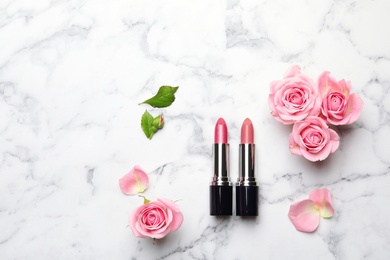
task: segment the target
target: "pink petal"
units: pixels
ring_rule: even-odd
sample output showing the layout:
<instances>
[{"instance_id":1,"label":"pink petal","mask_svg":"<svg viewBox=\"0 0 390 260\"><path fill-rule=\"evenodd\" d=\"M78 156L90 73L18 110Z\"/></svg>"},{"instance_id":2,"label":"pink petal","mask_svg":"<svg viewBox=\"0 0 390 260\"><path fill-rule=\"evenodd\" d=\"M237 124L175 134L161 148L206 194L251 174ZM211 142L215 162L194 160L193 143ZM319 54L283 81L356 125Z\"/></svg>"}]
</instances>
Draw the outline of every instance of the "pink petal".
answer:
<instances>
[{"instance_id":1,"label":"pink petal","mask_svg":"<svg viewBox=\"0 0 390 260\"><path fill-rule=\"evenodd\" d=\"M324 188L325 189L316 189L311 192L309 198L311 200L318 206L320 215L323 218L329 218L333 216L334 215L334 211L331 198L330 192L328 189Z\"/></svg>"},{"instance_id":2,"label":"pink petal","mask_svg":"<svg viewBox=\"0 0 390 260\"><path fill-rule=\"evenodd\" d=\"M339 146L339 142L340 138L338 134L332 129L329 129L330 137L331 140L330 141L332 145L332 148L331 153L334 153L337 149Z\"/></svg>"},{"instance_id":3,"label":"pink petal","mask_svg":"<svg viewBox=\"0 0 390 260\"><path fill-rule=\"evenodd\" d=\"M346 110L346 114L350 115L349 116L349 119L347 123L346 121L346 124L350 124L356 121L359 117L364 103L363 102L359 96L355 93L354 93L349 96L348 103Z\"/></svg>"},{"instance_id":4,"label":"pink petal","mask_svg":"<svg viewBox=\"0 0 390 260\"><path fill-rule=\"evenodd\" d=\"M279 87L278 85L280 82L280 80L275 80L271 82L270 85L270 93L274 93L273 94L277 91Z\"/></svg>"},{"instance_id":5,"label":"pink petal","mask_svg":"<svg viewBox=\"0 0 390 260\"><path fill-rule=\"evenodd\" d=\"M317 153L313 153L304 149L302 149L302 156L308 160L314 162L318 161L322 161L326 159L329 155L332 147L331 144L328 144L322 149L318 152Z\"/></svg>"},{"instance_id":6,"label":"pink petal","mask_svg":"<svg viewBox=\"0 0 390 260\"><path fill-rule=\"evenodd\" d=\"M339 86L340 84L342 91L343 89L343 93L345 96L349 96L351 87L351 83L352 82L348 81L347 82L343 79L339 81Z\"/></svg>"},{"instance_id":7,"label":"pink petal","mask_svg":"<svg viewBox=\"0 0 390 260\"><path fill-rule=\"evenodd\" d=\"M292 223L297 230L303 232L314 232L317 228L319 224L320 217L319 213L318 208L315 203L311 200L303 200L303 201L293 204L290 207L288 215Z\"/></svg>"},{"instance_id":8,"label":"pink petal","mask_svg":"<svg viewBox=\"0 0 390 260\"><path fill-rule=\"evenodd\" d=\"M295 142L294 138L294 134L292 132L289 136L289 148L292 154L301 156L302 154L302 152L300 146Z\"/></svg>"},{"instance_id":9,"label":"pink petal","mask_svg":"<svg viewBox=\"0 0 390 260\"><path fill-rule=\"evenodd\" d=\"M161 202L167 206L171 210L173 214L171 223L170 224L171 231L176 231L181 225L184 219L183 214L181 213L179 208L175 203L168 199L163 198L159 198L158 201Z\"/></svg>"},{"instance_id":10,"label":"pink petal","mask_svg":"<svg viewBox=\"0 0 390 260\"><path fill-rule=\"evenodd\" d=\"M343 92L344 90L343 86L344 87L347 88L345 81L343 81L337 82L334 78L329 76L330 74L330 72L328 71L324 71L320 76L318 80L318 84L320 92L320 94L322 98L326 96L329 92ZM339 84L341 83L342 85Z\"/></svg>"},{"instance_id":11,"label":"pink petal","mask_svg":"<svg viewBox=\"0 0 390 260\"><path fill-rule=\"evenodd\" d=\"M122 177L119 181L120 188L125 194L130 195L134 195L142 192L145 191L148 186L148 182L149 182L147 174L138 166L134 166L134 168L128 173Z\"/></svg>"},{"instance_id":12,"label":"pink petal","mask_svg":"<svg viewBox=\"0 0 390 260\"><path fill-rule=\"evenodd\" d=\"M129 225L133 233L136 237L144 238L148 236L146 236L140 233L138 229L137 228L138 216L139 218L140 211L142 208L140 207L136 209L129 215Z\"/></svg>"},{"instance_id":13,"label":"pink petal","mask_svg":"<svg viewBox=\"0 0 390 260\"><path fill-rule=\"evenodd\" d=\"M318 116L320 114L321 110L322 99L320 95L313 101L315 102L313 107L309 114L309 116Z\"/></svg>"},{"instance_id":14,"label":"pink petal","mask_svg":"<svg viewBox=\"0 0 390 260\"><path fill-rule=\"evenodd\" d=\"M319 76L318 83L318 84L320 92L321 97L325 97L327 94L330 88L329 83L328 85L328 80L330 72L329 71L325 71Z\"/></svg>"},{"instance_id":15,"label":"pink petal","mask_svg":"<svg viewBox=\"0 0 390 260\"><path fill-rule=\"evenodd\" d=\"M290 67L286 72L284 76L285 78L292 77L293 77L300 74L301 73L301 69L300 66L296 65L294 65Z\"/></svg>"}]
</instances>

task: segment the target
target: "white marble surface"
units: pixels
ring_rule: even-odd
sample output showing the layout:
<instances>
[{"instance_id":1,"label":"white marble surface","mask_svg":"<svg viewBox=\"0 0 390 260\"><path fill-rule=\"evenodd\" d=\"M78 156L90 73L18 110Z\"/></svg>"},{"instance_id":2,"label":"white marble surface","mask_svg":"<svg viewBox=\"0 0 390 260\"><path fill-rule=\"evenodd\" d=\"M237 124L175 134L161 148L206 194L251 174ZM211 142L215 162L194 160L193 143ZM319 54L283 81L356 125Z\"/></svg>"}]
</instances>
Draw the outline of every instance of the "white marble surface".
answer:
<instances>
[{"instance_id":1,"label":"white marble surface","mask_svg":"<svg viewBox=\"0 0 390 260\"><path fill-rule=\"evenodd\" d=\"M91 0L0 0L0 259L390 259L390 253L390 60L390 4L389 0L293 1L250 0L210 1L168 0L164 1L136 0L95 1ZM289 153L287 140L290 130L271 117L267 101L270 81L281 77L291 64L299 64L306 73L314 78L327 69L338 79L344 78L352 81L353 91L358 93L365 103L360 119L352 125L338 130L342 138L340 148L324 162L314 164ZM257 173L260 184L260 216L255 219L209 217L208 190L212 170L211 153L214 125L218 117L224 117L229 126L231 151L231 177L237 177L239 129L243 120L250 116L255 126L257 150ZM141 198L122 195L117 180L136 164L140 165L149 173L151 185L145 194L149 199L165 197L177 200L185 219L181 229L153 245L152 240L135 238L127 224L128 213L143 202ZM336 214L332 219L323 220L314 234L298 233L286 217L290 204L306 198L312 189L326 186L332 192ZM165 127L150 142L141 132L140 119L147 106L138 106L139 102L153 95L164 84L180 86L172 106L163 110L152 109L153 114L163 111L166 119Z\"/></svg>"}]
</instances>

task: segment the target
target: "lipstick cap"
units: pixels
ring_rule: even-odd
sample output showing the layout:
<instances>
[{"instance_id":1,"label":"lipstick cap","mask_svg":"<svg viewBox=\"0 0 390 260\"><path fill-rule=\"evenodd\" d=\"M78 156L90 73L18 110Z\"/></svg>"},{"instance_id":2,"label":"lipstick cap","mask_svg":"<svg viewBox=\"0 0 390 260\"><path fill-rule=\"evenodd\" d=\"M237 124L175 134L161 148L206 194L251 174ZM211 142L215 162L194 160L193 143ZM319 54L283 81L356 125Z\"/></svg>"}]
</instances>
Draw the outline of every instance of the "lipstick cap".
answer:
<instances>
[{"instance_id":1,"label":"lipstick cap","mask_svg":"<svg viewBox=\"0 0 390 260\"><path fill-rule=\"evenodd\" d=\"M236 212L237 216L257 216L258 214L258 186L236 186Z\"/></svg>"},{"instance_id":2,"label":"lipstick cap","mask_svg":"<svg viewBox=\"0 0 390 260\"><path fill-rule=\"evenodd\" d=\"M218 216L227 215L232 215L232 208L233 200L232 201L233 194L232 190L233 192L232 186L231 186L225 185L227 186L210 186L210 215Z\"/></svg>"}]
</instances>

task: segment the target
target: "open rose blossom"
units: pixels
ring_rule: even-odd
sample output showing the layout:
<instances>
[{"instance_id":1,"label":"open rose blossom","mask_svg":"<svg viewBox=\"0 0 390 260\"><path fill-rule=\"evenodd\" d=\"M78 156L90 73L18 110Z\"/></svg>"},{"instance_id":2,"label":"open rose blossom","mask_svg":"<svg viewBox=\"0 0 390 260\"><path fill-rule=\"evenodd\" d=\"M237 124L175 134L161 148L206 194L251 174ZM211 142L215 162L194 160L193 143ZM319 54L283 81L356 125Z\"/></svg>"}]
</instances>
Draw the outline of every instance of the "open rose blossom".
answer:
<instances>
[{"instance_id":1,"label":"open rose blossom","mask_svg":"<svg viewBox=\"0 0 390 260\"><path fill-rule=\"evenodd\" d=\"M268 100L274 118L285 124L292 124L297 121L303 120L309 116L317 116L320 112L321 102L321 98L319 94L318 88L314 82L307 76L301 73L300 67L294 64L286 73L284 79L271 82L270 87L270 92Z\"/></svg>"},{"instance_id":2,"label":"open rose blossom","mask_svg":"<svg viewBox=\"0 0 390 260\"><path fill-rule=\"evenodd\" d=\"M141 206L136 209L130 214L129 221L129 225L133 232L136 237L144 238L151 237L149 238L159 239L164 237L170 232L176 231L181 225L183 221L183 216L178 207L175 203L168 199L160 198L157 201L149 202Z\"/></svg>"},{"instance_id":3,"label":"open rose blossom","mask_svg":"<svg viewBox=\"0 0 390 260\"><path fill-rule=\"evenodd\" d=\"M338 148L339 144L339 136L334 130L330 129L324 120L318 117L314 116L310 116L303 121L296 122L293 127L292 132L289 137L289 147L292 154L304 156L307 159L311 161L320 161L325 159Z\"/></svg>"},{"instance_id":4,"label":"open rose blossom","mask_svg":"<svg viewBox=\"0 0 390 260\"><path fill-rule=\"evenodd\" d=\"M341 80L337 82L333 77L329 77L330 72L326 71L320 75L318 82L320 93L322 98L321 115L328 123L335 125L343 125L350 124L356 121L359 117L361 110L363 106L363 102L360 98L356 93L350 93L351 85L349 81Z\"/></svg>"}]
</instances>

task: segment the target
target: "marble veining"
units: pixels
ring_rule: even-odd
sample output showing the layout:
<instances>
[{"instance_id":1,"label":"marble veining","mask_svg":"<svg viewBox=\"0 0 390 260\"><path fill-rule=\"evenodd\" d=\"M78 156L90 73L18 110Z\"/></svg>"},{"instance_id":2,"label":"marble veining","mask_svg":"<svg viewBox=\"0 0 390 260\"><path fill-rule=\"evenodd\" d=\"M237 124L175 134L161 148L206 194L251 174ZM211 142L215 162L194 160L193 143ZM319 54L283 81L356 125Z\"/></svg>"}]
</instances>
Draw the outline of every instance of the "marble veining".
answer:
<instances>
[{"instance_id":1,"label":"marble veining","mask_svg":"<svg viewBox=\"0 0 390 260\"><path fill-rule=\"evenodd\" d=\"M390 195L390 31L390 2L385 0L297 1L263 0L195 1L183 0L152 1L48 0L1 0L0 8L0 259L360 259L390 259L390 211L387 206ZM267 101L270 81L281 78L286 69L293 64L299 64L305 73L315 79L323 70L329 70L334 78L351 80L353 92L359 93L365 104L361 116L356 123L336 129L341 137L340 148L324 162L314 163L290 154L288 147L288 135L291 129L272 119ZM237 177L240 127L245 117L250 117L255 127L256 157L256 170L260 187L260 215L256 218L225 217L217 218L209 216L208 188L211 178L211 149L215 121L224 116L229 129L231 178L235 181ZM135 165L140 165L149 174L150 186L144 195L151 199L166 197L177 201L184 215L184 223L178 231L155 243L150 239L137 239L126 224L130 211L142 203L142 198L125 196L119 189L118 180ZM312 234L298 233L286 217L290 204L306 198L312 189L326 187L331 191L336 212L334 218L321 220L318 230ZM161 85L179 86L175 102L169 108L155 109L137 104L153 95ZM154 115L164 113L166 125L150 141L143 134L140 127L141 114L147 109Z\"/></svg>"}]
</instances>

